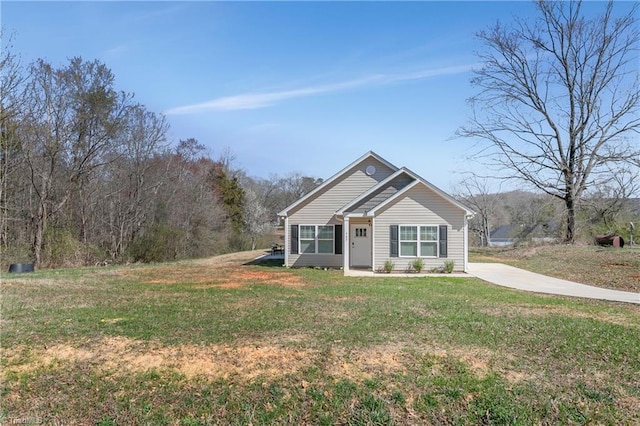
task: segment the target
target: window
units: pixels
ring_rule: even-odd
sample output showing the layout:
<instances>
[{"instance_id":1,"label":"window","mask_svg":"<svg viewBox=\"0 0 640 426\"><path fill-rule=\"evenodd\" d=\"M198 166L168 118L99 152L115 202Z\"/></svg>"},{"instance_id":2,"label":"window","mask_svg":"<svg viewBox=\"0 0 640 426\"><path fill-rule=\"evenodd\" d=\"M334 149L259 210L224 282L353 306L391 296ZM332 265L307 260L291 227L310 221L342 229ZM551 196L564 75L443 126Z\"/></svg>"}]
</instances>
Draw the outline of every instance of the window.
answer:
<instances>
[{"instance_id":1,"label":"window","mask_svg":"<svg viewBox=\"0 0 640 426\"><path fill-rule=\"evenodd\" d=\"M420 250L421 256L426 257L437 257L438 253L438 226L420 226Z\"/></svg>"},{"instance_id":2,"label":"window","mask_svg":"<svg viewBox=\"0 0 640 426\"><path fill-rule=\"evenodd\" d=\"M417 234L417 226L400 226L400 256L410 256L414 257L418 255L417 245L418 241Z\"/></svg>"},{"instance_id":3,"label":"window","mask_svg":"<svg viewBox=\"0 0 640 426\"><path fill-rule=\"evenodd\" d=\"M413 225L409 226L399 226L399 236L400 256L405 257L438 257L438 226L424 226Z\"/></svg>"},{"instance_id":4,"label":"window","mask_svg":"<svg viewBox=\"0 0 640 426\"><path fill-rule=\"evenodd\" d=\"M330 226L318 226L318 253L327 254L333 254L334 244L333 242L334 234L333 226L329 225Z\"/></svg>"},{"instance_id":5,"label":"window","mask_svg":"<svg viewBox=\"0 0 640 426\"><path fill-rule=\"evenodd\" d=\"M316 253L315 234L315 226L301 225L300 228L300 253Z\"/></svg>"},{"instance_id":6,"label":"window","mask_svg":"<svg viewBox=\"0 0 640 426\"><path fill-rule=\"evenodd\" d=\"M334 225L300 225L299 237L300 253L309 254L313 254L317 253L322 254L334 254Z\"/></svg>"}]
</instances>

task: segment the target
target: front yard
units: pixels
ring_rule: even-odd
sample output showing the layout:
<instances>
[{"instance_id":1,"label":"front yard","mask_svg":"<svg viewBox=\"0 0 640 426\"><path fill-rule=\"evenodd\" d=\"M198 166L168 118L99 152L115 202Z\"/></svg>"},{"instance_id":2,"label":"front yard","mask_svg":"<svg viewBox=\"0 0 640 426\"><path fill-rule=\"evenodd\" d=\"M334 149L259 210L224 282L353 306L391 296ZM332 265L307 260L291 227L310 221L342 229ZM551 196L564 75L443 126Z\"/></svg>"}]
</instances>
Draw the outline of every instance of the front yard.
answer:
<instances>
[{"instance_id":1,"label":"front yard","mask_svg":"<svg viewBox=\"0 0 640 426\"><path fill-rule=\"evenodd\" d=\"M640 308L631 305L537 295L500 288L471 278L345 278L340 271L244 266L236 261L205 260L156 265L48 271L2 277L2 423L133 425L266 424L640 424Z\"/></svg>"}]
</instances>

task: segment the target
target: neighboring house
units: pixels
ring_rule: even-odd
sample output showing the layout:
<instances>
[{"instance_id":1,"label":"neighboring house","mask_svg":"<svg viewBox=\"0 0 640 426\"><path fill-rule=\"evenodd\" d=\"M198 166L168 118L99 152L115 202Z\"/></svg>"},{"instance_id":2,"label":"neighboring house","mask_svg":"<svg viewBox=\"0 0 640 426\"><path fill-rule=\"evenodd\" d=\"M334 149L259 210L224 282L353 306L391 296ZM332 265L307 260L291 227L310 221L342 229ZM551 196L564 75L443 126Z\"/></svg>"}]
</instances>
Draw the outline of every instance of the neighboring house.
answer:
<instances>
[{"instance_id":1,"label":"neighboring house","mask_svg":"<svg viewBox=\"0 0 640 426\"><path fill-rule=\"evenodd\" d=\"M558 227L558 223L551 221L540 223L533 226L515 225L503 225L496 228L490 233L490 246L509 246L524 241L529 241L533 243L551 243L557 241Z\"/></svg>"},{"instance_id":2,"label":"neighboring house","mask_svg":"<svg viewBox=\"0 0 640 426\"><path fill-rule=\"evenodd\" d=\"M466 271L468 260L468 220L474 213L444 192L406 168L399 168L372 152L368 152L279 213L285 222L285 267L312 266L342 268L362 268L372 270L381 270L387 260L393 261L395 270L406 271L416 258L423 258L425 271L442 266L446 260L455 262L454 271Z\"/></svg>"},{"instance_id":3,"label":"neighboring house","mask_svg":"<svg viewBox=\"0 0 640 426\"><path fill-rule=\"evenodd\" d=\"M490 232L490 236L489 243L490 246L509 246L515 244L518 240L517 236L521 231L520 226L508 225L502 225L495 229Z\"/></svg>"}]
</instances>

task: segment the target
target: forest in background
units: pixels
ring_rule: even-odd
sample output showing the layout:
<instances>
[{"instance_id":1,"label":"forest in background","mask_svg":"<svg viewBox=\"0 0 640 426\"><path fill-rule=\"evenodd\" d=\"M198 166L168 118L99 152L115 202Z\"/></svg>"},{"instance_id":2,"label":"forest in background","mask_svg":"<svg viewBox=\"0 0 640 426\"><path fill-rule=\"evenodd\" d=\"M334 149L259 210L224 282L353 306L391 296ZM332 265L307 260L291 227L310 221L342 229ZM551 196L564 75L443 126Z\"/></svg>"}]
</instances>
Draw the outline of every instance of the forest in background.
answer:
<instances>
[{"instance_id":1,"label":"forest in background","mask_svg":"<svg viewBox=\"0 0 640 426\"><path fill-rule=\"evenodd\" d=\"M469 222L470 246L488 246L499 242L496 238L492 239L497 233L514 241L515 245L528 245L556 243L563 243L563 231L566 218L562 201L547 194L516 190L500 192L484 192L481 187L476 186L472 189L463 185L456 196L477 213ZM630 233L630 223L635 223L634 239L637 244L640 239L640 198L629 197L627 193L633 186L611 185L592 191L583 198L577 210L575 244L594 244L596 236L605 235L620 235L628 242ZM500 227L508 228L506 232L497 232Z\"/></svg>"},{"instance_id":2,"label":"forest in background","mask_svg":"<svg viewBox=\"0 0 640 426\"><path fill-rule=\"evenodd\" d=\"M214 154L199 141L189 138L175 142L167 139L169 127L165 117L136 102L132 93L117 90L112 71L104 63L75 58L58 68L42 59L23 67L9 49L4 49L0 64L1 77L0 144L0 243L3 271L10 262L33 262L40 267L58 267L130 262L148 262L208 256L269 245L272 239L277 212L316 186L321 180L292 173L283 176L273 175L267 179L251 177L235 165L232 149L224 147Z\"/></svg>"}]
</instances>

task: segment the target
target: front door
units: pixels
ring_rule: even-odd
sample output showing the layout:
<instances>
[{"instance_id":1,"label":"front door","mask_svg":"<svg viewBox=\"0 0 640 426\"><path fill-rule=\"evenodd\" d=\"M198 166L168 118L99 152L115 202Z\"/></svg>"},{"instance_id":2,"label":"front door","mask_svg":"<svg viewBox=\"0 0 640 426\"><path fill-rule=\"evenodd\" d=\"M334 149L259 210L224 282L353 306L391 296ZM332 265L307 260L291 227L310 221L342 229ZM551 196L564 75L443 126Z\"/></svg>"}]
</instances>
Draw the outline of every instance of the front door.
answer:
<instances>
[{"instance_id":1,"label":"front door","mask_svg":"<svg viewBox=\"0 0 640 426\"><path fill-rule=\"evenodd\" d=\"M360 224L356 223L352 223L350 226L350 266L355 267L372 267L372 261L371 224L364 223Z\"/></svg>"}]
</instances>

